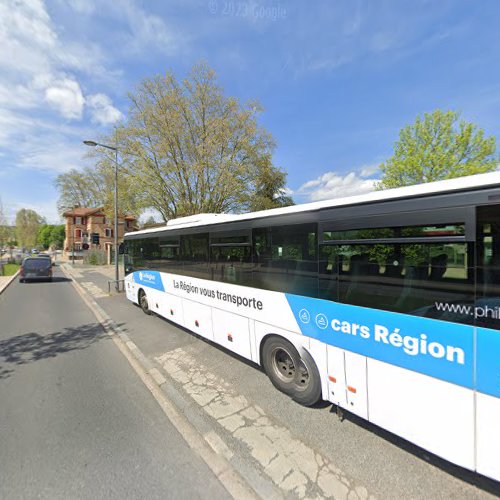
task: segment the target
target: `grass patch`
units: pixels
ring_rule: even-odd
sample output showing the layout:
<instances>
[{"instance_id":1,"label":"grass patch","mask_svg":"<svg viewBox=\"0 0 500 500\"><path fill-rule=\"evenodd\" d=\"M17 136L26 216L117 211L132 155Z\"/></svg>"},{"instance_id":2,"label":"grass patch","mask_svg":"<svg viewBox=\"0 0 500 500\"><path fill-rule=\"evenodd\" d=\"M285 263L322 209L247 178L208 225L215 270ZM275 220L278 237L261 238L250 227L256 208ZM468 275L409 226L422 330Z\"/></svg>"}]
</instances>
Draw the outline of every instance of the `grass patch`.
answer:
<instances>
[{"instance_id":1,"label":"grass patch","mask_svg":"<svg viewBox=\"0 0 500 500\"><path fill-rule=\"evenodd\" d=\"M15 274L18 270L20 267L20 265L18 264L4 264L3 267L3 276L11 276Z\"/></svg>"}]
</instances>

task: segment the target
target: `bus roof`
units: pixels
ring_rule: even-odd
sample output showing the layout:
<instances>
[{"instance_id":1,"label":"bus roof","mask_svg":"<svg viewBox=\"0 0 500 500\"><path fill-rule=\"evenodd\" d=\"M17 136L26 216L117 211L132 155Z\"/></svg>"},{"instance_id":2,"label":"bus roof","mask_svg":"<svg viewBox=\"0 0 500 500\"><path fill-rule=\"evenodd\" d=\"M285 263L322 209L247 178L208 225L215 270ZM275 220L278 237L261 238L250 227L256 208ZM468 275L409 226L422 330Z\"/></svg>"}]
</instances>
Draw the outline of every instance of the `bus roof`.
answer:
<instances>
[{"instance_id":1,"label":"bus roof","mask_svg":"<svg viewBox=\"0 0 500 500\"><path fill-rule=\"evenodd\" d=\"M319 210L329 208L340 207L407 198L423 197L428 195L448 193L456 191L473 190L485 187L500 186L500 170L490 173L480 174L392 189L372 192L366 194L320 201L285 207L240 214L200 214L169 220L166 225L129 233L124 236L161 232L169 230L240 221Z\"/></svg>"}]
</instances>

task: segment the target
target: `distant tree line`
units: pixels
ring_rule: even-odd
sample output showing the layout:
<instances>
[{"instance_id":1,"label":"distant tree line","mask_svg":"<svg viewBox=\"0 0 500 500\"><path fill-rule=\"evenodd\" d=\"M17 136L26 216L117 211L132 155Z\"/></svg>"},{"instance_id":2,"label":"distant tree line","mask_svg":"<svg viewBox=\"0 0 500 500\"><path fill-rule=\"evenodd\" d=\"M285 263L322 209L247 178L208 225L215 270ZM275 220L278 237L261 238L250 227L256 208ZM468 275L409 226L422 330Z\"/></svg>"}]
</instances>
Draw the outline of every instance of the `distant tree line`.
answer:
<instances>
[{"instance_id":1,"label":"distant tree line","mask_svg":"<svg viewBox=\"0 0 500 500\"><path fill-rule=\"evenodd\" d=\"M45 249L54 248L60 250L63 246L65 235L65 226L47 224L44 218L35 211L30 209L20 209L16 214L15 226L9 226L4 211L3 206L0 199L0 247L3 248L14 246L24 247L29 249L37 247Z\"/></svg>"}]
</instances>

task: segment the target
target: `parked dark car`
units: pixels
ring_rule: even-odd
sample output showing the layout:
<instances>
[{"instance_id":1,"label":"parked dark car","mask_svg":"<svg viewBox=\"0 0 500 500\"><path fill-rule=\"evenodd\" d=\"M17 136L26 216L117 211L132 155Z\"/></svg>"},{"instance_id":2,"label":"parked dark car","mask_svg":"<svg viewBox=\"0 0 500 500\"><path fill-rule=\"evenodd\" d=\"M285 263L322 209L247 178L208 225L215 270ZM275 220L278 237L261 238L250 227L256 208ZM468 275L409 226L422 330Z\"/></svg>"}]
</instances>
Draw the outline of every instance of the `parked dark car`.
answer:
<instances>
[{"instance_id":1,"label":"parked dark car","mask_svg":"<svg viewBox=\"0 0 500 500\"><path fill-rule=\"evenodd\" d=\"M20 282L24 282L34 280L45 280L52 281L52 265L50 260L46 258L33 257L29 257L24 259L21 266L19 278Z\"/></svg>"}]
</instances>

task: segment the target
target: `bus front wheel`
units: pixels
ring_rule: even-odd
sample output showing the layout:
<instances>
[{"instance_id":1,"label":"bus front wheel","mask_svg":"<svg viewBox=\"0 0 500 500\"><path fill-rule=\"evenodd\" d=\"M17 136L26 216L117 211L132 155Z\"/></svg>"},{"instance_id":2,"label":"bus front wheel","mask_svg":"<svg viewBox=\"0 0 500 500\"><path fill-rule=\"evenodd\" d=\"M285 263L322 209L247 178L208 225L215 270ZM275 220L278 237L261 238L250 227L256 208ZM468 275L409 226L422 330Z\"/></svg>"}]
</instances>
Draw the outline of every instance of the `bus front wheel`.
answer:
<instances>
[{"instance_id":1,"label":"bus front wheel","mask_svg":"<svg viewBox=\"0 0 500 500\"><path fill-rule=\"evenodd\" d=\"M141 289L139 292L139 304L143 312L148 315L151 315L151 311L149 307L148 300L145 292Z\"/></svg>"},{"instance_id":2,"label":"bus front wheel","mask_svg":"<svg viewBox=\"0 0 500 500\"><path fill-rule=\"evenodd\" d=\"M319 373L314 361L308 352L304 350L301 355L293 345L282 337L272 336L266 340L262 352L262 363L266 373L275 387L282 392L290 396L297 402L305 406L312 406L320 400L321 396L321 383Z\"/></svg>"}]
</instances>

